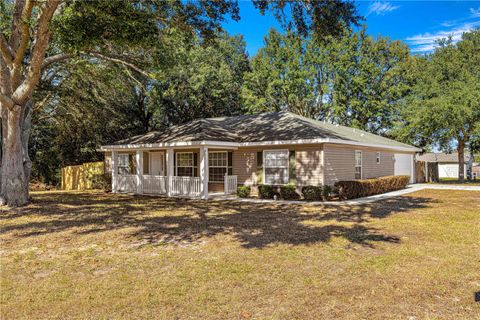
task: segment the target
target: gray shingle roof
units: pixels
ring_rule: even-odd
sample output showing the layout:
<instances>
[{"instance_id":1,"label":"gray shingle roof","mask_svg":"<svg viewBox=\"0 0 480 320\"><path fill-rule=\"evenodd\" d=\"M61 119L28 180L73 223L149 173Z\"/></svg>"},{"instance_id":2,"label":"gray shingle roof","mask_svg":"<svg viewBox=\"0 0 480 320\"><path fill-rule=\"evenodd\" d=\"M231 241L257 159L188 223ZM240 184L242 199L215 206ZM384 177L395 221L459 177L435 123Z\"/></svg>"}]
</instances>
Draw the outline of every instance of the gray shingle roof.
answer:
<instances>
[{"instance_id":1,"label":"gray shingle roof","mask_svg":"<svg viewBox=\"0 0 480 320\"><path fill-rule=\"evenodd\" d=\"M432 162L449 162L458 163L458 153L456 152L454 153L426 153L421 155L417 155L417 160L419 161ZM470 155L465 153L464 157L464 161L467 162L470 160Z\"/></svg>"},{"instance_id":2,"label":"gray shingle roof","mask_svg":"<svg viewBox=\"0 0 480 320\"><path fill-rule=\"evenodd\" d=\"M113 145L167 143L172 142L211 141L236 142L254 142L277 141L308 139L335 139L355 143L377 144L392 147L412 148L412 146L389 139L357 129L327 123L310 119L287 112L274 112L251 115L245 115L230 117L198 119L185 124L173 126L165 130L152 132L116 142Z\"/></svg>"}]
</instances>

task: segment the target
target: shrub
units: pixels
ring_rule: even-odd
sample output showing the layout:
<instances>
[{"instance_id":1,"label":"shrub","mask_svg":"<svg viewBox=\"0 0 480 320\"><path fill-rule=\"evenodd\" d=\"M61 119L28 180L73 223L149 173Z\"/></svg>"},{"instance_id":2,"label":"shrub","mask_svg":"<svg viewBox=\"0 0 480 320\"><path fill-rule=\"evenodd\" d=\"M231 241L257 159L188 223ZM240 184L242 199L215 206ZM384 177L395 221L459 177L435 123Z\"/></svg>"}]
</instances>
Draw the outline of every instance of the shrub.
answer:
<instances>
[{"instance_id":1,"label":"shrub","mask_svg":"<svg viewBox=\"0 0 480 320\"><path fill-rule=\"evenodd\" d=\"M387 176L374 179L357 180L347 181L338 181L335 185L338 189L338 194L341 199L351 199L379 194L391 191L402 189L406 187L409 182L410 178L409 176Z\"/></svg>"},{"instance_id":2,"label":"shrub","mask_svg":"<svg viewBox=\"0 0 480 320\"><path fill-rule=\"evenodd\" d=\"M325 185L323 188L322 192L323 198L323 200L327 201L330 200L332 192L332 187L328 185Z\"/></svg>"},{"instance_id":3,"label":"shrub","mask_svg":"<svg viewBox=\"0 0 480 320\"><path fill-rule=\"evenodd\" d=\"M274 187L271 185L259 185L258 188L259 197L262 199L273 199L275 194L276 194L274 191Z\"/></svg>"},{"instance_id":4,"label":"shrub","mask_svg":"<svg viewBox=\"0 0 480 320\"><path fill-rule=\"evenodd\" d=\"M303 187L302 188L302 193L305 200L314 201L321 201L322 199L322 187L320 186L305 186Z\"/></svg>"},{"instance_id":5,"label":"shrub","mask_svg":"<svg viewBox=\"0 0 480 320\"><path fill-rule=\"evenodd\" d=\"M107 174L95 174L91 176L92 188L95 189L101 189L107 191L111 191L112 180L111 179L111 175Z\"/></svg>"},{"instance_id":6,"label":"shrub","mask_svg":"<svg viewBox=\"0 0 480 320\"><path fill-rule=\"evenodd\" d=\"M237 189L237 196L241 198L246 198L250 196L251 188L248 186L239 186Z\"/></svg>"},{"instance_id":7,"label":"shrub","mask_svg":"<svg viewBox=\"0 0 480 320\"><path fill-rule=\"evenodd\" d=\"M283 199L288 200L296 200L300 199L300 195L297 193L295 185L284 185L280 186L280 194Z\"/></svg>"}]
</instances>

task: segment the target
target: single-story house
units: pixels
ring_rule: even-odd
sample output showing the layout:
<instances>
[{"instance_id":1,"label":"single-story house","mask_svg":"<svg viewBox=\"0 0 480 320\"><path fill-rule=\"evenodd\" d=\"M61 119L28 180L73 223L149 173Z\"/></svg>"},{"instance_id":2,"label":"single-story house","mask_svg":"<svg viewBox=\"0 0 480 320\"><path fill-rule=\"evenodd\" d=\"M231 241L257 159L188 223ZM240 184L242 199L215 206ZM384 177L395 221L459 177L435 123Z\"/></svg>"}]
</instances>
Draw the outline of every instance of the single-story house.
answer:
<instances>
[{"instance_id":1,"label":"single-story house","mask_svg":"<svg viewBox=\"0 0 480 320\"><path fill-rule=\"evenodd\" d=\"M256 186L260 184L270 184L274 185L293 184L300 188L307 185L331 185L340 180L362 179L393 175L410 175L412 184L415 180L414 155L421 149L357 129L313 120L287 112L275 112L230 117L199 119L185 124L172 126L167 129L133 137L103 146L107 166L112 170L112 192L128 192L194 196L208 198L209 193L234 193L238 185Z\"/></svg>"},{"instance_id":2,"label":"single-story house","mask_svg":"<svg viewBox=\"0 0 480 320\"><path fill-rule=\"evenodd\" d=\"M428 163L438 163L438 178L453 178L458 179L459 175L459 161L458 152L453 153L429 153L419 154L416 156L416 160ZM471 171L470 164L470 155L465 153L464 158L465 163L464 166L464 171L465 177L467 177L467 173Z\"/></svg>"}]
</instances>

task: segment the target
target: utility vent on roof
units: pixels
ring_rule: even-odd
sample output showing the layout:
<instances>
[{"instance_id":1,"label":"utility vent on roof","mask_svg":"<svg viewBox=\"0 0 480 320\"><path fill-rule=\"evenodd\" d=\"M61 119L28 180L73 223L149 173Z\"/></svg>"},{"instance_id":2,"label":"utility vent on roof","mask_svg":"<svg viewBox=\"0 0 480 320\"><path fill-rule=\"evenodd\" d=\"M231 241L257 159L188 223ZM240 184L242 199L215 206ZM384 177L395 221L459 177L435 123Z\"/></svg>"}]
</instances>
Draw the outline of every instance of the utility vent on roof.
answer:
<instances>
[{"instance_id":1,"label":"utility vent on roof","mask_svg":"<svg viewBox=\"0 0 480 320\"><path fill-rule=\"evenodd\" d=\"M364 134L364 133L362 133L361 135L363 138Z\"/></svg>"}]
</instances>

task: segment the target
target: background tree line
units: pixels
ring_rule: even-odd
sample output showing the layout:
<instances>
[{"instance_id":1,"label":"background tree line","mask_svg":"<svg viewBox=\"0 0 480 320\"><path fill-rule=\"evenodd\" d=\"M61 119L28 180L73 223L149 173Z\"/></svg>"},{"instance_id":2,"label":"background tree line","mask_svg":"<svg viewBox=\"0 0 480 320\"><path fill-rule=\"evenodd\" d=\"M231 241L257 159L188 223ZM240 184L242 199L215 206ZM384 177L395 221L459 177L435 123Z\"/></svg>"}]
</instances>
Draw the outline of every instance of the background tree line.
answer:
<instances>
[{"instance_id":1,"label":"background tree line","mask_svg":"<svg viewBox=\"0 0 480 320\"><path fill-rule=\"evenodd\" d=\"M176 31L171 32L166 43L168 56L161 59L166 63L155 70L155 79L151 80L122 66L103 60L76 60L60 65L43 78L35 99L45 106L35 116L30 152L33 160L34 176L48 183L58 183L58 170L61 166L102 159L97 149L102 144L202 117L229 116L239 114L286 110L308 117L362 129L429 149L435 146L446 151L471 147L472 151L477 148L480 116L479 59L479 31L466 34L463 41L456 45L447 39L431 54L423 56L411 56L405 43L380 36L376 38L367 35L365 26L356 32L346 30L340 38L326 37L322 40L290 30L283 32L272 29L265 38L265 46L249 59L242 36L231 36L221 31L208 45L196 38L189 38Z\"/></svg>"},{"instance_id":2,"label":"background tree line","mask_svg":"<svg viewBox=\"0 0 480 320\"><path fill-rule=\"evenodd\" d=\"M0 104L2 111L2 144L1 197L14 204L23 204L26 198L14 190L27 190L25 182L31 165L33 177L52 184L57 184L61 166L102 159L97 150L99 146L119 139L202 117L222 116L269 111L286 110L317 119L355 127L427 148L437 147L447 150L479 147L479 31L468 33L457 45L446 39L433 53L423 56L412 56L404 43L383 37L368 37L365 26L356 32L351 30L361 19L350 1L253 1L261 12L272 11L282 23L283 30L271 30L265 38L265 44L254 57L248 57L242 37L229 35L220 29L225 16L240 19L236 1L173 1L139 0L106 2L102 1L51 0L39 3L26 0L9 1L1 4ZM14 165L22 158L23 168Z\"/></svg>"}]
</instances>

